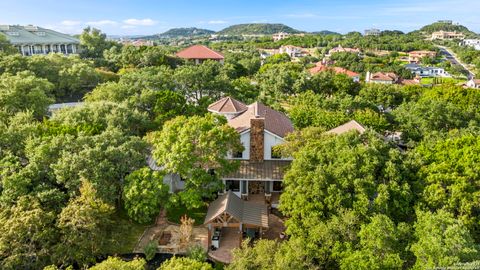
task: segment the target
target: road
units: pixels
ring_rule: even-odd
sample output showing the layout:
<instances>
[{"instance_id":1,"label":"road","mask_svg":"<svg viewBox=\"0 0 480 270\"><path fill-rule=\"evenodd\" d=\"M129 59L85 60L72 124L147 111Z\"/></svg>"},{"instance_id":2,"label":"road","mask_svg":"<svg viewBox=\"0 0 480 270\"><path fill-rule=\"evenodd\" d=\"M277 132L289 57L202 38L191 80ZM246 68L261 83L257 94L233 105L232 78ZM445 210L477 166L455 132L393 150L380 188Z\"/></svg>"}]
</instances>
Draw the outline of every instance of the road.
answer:
<instances>
[{"instance_id":1,"label":"road","mask_svg":"<svg viewBox=\"0 0 480 270\"><path fill-rule=\"evenodd\" d=\"M462 62L461 61L456 55L455 53L448 48L446 47L437 45L437 46L440 50L441 54L445 55L446 59L452 63L454 65L459 65L463 67L468 73L468 80L469 80L475 77L475 74L469 69L467 65Z\"/></svg>"}]
</instances>

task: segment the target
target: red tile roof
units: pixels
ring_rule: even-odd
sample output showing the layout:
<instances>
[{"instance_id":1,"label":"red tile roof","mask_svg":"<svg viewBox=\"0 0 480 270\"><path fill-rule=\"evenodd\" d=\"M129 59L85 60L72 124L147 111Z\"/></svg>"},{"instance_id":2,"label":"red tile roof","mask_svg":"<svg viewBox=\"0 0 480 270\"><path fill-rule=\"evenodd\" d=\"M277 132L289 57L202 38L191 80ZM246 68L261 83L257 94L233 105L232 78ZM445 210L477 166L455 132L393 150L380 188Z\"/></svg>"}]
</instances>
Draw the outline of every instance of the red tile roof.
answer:
<instances>
[{"instance_id":1,"label":"red tile roof","mask_svg":"<svg viewBox=\"0 0 480 270\"><path fill-rule=\"evenodd\" d=\"M394 82L398 80L398 76L394 73L389 72L389 73L378 72L373 74L372 73L370 80L379 81L394 81Z\"/></svg>"},{"instance_id":2,"label":"red tile roof","mask_svg":"<svg viewBox=\"0 0 480 270\"><path fill-rule=\"evenodd\" d=\"M192 46L187 48L177 53L176 55L181 58L188 59L207 59L220 60L225 59L223 55L215 51L214 51L207 47L202 45L194 45Z\"/></svg>"},{"instance_id":3,"label":"red tile roof","mask_svg":"<svg viewBox=\"0 0 480 270\"><path fill-rule=\"evenodd\" d=\"M212 112L221 113L241 113L247 110L247 106L243 103L237 100L230 97L225 97L212 104L208 107L208 111Z\"/></svg>"},{"instance_id":4,"label":"red tile roof","mask_svg":"<svg viewBox=\"0 0 480 270\"><path fill-rule=\"evenodd\" d=\"M311 74L315 74L317 73L326 71L331 70L337 74L344 74L350 77L357 77L361 75L359 74L341 67L329 67L324 65L319 62L316 67L314 67L309 70Z\"/></svg>"}]
</instances>

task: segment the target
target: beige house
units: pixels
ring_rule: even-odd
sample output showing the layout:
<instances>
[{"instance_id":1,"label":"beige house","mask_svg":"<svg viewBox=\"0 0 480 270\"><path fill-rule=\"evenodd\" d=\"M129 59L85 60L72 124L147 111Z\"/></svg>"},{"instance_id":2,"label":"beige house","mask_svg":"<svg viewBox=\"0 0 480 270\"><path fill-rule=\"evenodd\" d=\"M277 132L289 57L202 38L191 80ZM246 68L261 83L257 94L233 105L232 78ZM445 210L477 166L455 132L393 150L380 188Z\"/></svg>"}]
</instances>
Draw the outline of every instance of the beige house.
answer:
<instances>
[{"instance_id":1,"label":"beige house","mask_svg":"<svg viewBox=\"0 0 480 270\"><path fill-rule=\"evenodd\" d=\"M411 63L420 63L421 60L426 57L432 58L436 56L436 52L434 51L412 51L407 54L409 55L408 60Z\"/></svg>"},{"instance_id":2,"label":"beige house","mask_svg":"<svg viewBox=\"0 0 480 270\"><path fill-rule=\"evenodd\" d=\"M475 88L480 89L480 79L473 79L469 80L466 84L467 87L471 88Z\"/></svg>"},{"instance_id":3,"label":"beige house","mask_svg":"<svg viewBox=\"0 0 480 270\"><path fill-rule=\"evenodd\" d=\"M465 37L465 35L463 33L454 31L454 32L445 31L441 30L442 31L433 32L431 36L431 40L445 40L464 39Z\"/></svg>"},{"instance_id":4,"label":"beige house","mask_svg":"<svg viewBox=\"0 0 480 270\"><path fill-rule=\"evenodd\" d=\"M371 74L370 72L367 72L365 81L368 83L387 84L396 84L400 82L400 78L395 73L389 72L379 72Z\"/></svg>"}]
</instances>

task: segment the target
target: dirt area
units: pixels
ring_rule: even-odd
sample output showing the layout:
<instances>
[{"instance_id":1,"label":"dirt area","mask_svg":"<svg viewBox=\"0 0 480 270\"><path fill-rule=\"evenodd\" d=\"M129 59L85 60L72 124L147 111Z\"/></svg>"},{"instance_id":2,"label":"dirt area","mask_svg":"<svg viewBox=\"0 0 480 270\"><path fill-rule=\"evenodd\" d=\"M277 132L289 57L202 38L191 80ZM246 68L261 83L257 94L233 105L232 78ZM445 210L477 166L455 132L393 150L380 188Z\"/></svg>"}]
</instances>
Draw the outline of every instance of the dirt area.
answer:
<instances>
[{"instance_id":1,"label":"dirt area","mask_svg":"<svg viewBox=\"0 0 480 270\"><path fill-rule=\"evenodd\" d=\"M152 240L159 242L158 248L158 252L161 253L184 254L187 250L179 247L175 240L178 238L179 231L180 225L171 223L163 223L165 224L157 225L153 226L146 229L144 233L141 237L134 251L139 253L143 252L144 247ZM193 228L193 232L192 241L191 245L199 245L207 249L207 240L208 232L206 228L202 226L198 226Z\"/></svg>"}]
</instances>

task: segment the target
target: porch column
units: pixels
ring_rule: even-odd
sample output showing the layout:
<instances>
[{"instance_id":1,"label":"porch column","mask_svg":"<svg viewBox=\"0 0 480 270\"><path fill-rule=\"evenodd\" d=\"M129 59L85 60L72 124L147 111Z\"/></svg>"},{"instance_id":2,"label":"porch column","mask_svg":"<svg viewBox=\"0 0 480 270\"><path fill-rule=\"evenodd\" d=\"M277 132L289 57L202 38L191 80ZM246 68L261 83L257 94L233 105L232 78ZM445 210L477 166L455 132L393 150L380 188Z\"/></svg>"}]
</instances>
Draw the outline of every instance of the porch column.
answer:
<instances>
[{"instance_id":1,"label":"porch column","mask_svg":"<svg viewBox=\"0 0 480 270\"><path fill-rule=\"evenodd\" d=\"M25 56L24 45L21 45L20 47L22 55Z\"/></svg>"},{"instance_id":2,"label":"porch column","mask_svg":"<svg viewBox=\"0 0 480 270\"><path fill-rule=\"evenodd\" d=\"M208 235L207 248L207 252L209 251L212 244L212 225L210 224L208 224Z\"/></svg>"}]
</instances>

